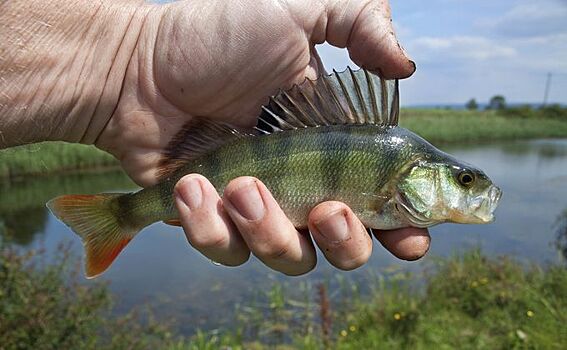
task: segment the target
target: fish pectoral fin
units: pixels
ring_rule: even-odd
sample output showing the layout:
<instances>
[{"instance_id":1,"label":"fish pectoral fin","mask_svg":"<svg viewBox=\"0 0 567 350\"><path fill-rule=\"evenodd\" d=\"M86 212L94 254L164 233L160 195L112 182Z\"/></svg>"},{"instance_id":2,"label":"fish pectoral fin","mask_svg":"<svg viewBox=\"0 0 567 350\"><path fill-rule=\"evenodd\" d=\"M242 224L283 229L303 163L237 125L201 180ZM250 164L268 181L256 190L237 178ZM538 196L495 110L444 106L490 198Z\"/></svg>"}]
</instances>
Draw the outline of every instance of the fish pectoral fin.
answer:
<instances>
[{"instance_id":1,"label":"fish pectoral fin","mask_svg":"<svg viewBox=\"0 0 567 350\"><path fill-rule=\"evenodd\" d=\"M100 194L98 195L66 195L55 198L48 202L47 206L51 212L73 230L82 239L86 255L85 272L87 278L93 278L103 273L109 267L119 254L135 235L139 231L129 228L125 228L120 225L120 221L116 214L116 210L113 201L122 194Z\"/></svg>"}]
</instances>

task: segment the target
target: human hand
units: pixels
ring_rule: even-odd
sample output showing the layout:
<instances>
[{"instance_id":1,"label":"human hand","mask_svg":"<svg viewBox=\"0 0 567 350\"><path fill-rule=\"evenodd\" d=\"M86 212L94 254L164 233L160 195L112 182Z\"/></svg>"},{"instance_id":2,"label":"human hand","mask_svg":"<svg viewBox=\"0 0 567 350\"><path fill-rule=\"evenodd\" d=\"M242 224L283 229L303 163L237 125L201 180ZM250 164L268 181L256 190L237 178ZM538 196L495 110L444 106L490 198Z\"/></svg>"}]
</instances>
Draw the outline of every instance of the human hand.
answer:
<instances>
[{"instance_id":1,"label":"human hand","mask_svg":"<svg viewBox=\"0 0 567 350\"><path fill-rule=\"evenodd\" d=\"M387 1L267 1L245 0L225 2L221 0L204 2L180 2L158 7L147 16L127 69L121 95L114 113L97 138L96 145L114 154L131 177L142 186L154 183L164 148L183 125L195 117L208 118L242 126L254 126L262 103L279 88L302 82L306 77L314 79L321 73L322 66L313 45L326 41L337 47L347 47L354 63L391 78L403 78L412 74L416 66L404 54L393 34ZM294 228L264 185L254 178L237 178L227 185L222 200L208 181L200 175L191 175L180 180L175 189L176 205L189 242L206 256L225 265L238 265L247 260L251 251L270 267L287 274L303 274L315 266L315 250L309 235ZM364 264L370 255L372 247L371 239L361 223L347 206L338 202L327 202L319 205L310 212L309 227L315 241L330 262L341 269L352 269ZM397 257L415 260L425 254L430 244L427 230L409 228L376 234L378 240Z\"/></svg>"}]
</instances>

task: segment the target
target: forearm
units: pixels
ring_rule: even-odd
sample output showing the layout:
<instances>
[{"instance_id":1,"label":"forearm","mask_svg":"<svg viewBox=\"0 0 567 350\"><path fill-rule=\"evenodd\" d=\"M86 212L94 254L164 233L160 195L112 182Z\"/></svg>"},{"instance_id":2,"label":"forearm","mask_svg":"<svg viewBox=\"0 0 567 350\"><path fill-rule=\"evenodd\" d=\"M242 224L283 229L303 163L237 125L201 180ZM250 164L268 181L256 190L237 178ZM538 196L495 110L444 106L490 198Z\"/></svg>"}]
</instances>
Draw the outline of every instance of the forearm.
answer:
<instances>
[{"instance_id":1,"label":"forearm","mask_svg":"<svg viewBox=\"0 0 567 350\"><path fill-rule=\"evenodd\" d=\"M78 1L60 0L52 1L13 0L1 2L0 11L0 148L47 140L59 140L92 143L111 115L117 103L126 70L144 22L152 6L138 0L84 0Z\"/></svg>"}]
</instances>

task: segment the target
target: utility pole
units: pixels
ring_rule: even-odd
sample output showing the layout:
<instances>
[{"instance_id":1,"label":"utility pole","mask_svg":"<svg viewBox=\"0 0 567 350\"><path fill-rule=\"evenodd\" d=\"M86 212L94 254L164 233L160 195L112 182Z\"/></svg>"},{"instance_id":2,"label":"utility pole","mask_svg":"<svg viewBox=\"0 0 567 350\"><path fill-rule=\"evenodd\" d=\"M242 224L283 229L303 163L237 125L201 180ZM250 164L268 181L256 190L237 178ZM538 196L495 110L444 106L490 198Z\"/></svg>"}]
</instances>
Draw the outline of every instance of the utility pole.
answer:
<instances>
[{"instance_id":1,"label":"utility pole","mask_svg":"<svg viewBox=\"0 0 567 350\"><path fill-rule=\"evenodd\" d=\"M548 99L551 83L552 73L548 73L547 75L547 79L545 89L543 104L543 107L545 107L548 101Z\"/></svg>"}]
</instances>

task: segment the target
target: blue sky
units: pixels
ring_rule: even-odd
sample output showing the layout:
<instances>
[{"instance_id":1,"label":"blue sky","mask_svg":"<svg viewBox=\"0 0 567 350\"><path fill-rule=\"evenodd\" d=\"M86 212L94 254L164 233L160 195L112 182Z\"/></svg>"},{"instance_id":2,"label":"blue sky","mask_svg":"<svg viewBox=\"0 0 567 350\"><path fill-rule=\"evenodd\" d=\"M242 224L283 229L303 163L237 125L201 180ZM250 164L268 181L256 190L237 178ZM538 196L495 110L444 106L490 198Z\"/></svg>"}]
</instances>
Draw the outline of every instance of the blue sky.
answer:
<instances>
[{"instance_id":1,"label":"blue sky","mask_svg":"<svg viewBox=\"0 0 567 350\"><path fill-rule=\"evenodd\" d=\"M509 102L542 102L547 72L553 73L549 101L567 104L567 0L391 0L393 19L399 39L417 65L416 74L401 84L402 105L437 104L463 104L473 96L481 103L498 93L504 95ZM346 51L323 45L318 48L326 68L340 70L348 65L353 66Z\"/></svg>"}]
</instances>

